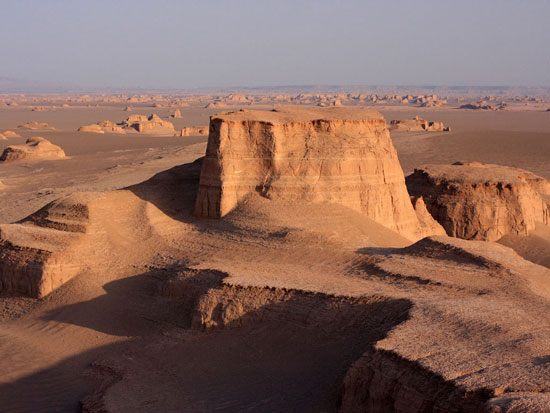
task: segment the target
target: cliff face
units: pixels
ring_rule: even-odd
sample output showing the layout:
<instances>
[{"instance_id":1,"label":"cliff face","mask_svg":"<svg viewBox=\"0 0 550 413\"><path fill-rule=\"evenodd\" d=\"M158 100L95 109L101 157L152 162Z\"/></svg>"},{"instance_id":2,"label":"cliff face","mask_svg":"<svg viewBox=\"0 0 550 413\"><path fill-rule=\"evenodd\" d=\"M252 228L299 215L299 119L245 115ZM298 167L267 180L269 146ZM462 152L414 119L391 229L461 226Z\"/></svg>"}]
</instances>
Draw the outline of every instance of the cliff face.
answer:
<instances>
[{"instance_id":1,"label":"cliff face","mask_svg":"<svg viewBox=\"0 0 550 413\"><path fill-rule=\"evenodd\" d=\"M543 193L550 193L550 184L544 179L524 170L496 165L473 163L458 163L453 165L427 165L423 166L407 177L407 186L412 196L422 196L430 213L445 229L448 235L461 238L495 241L507 234L527 234L534 229L537 222L548 225L550 221L550 210L543 197Z\"/></svg>"},{"instance_id":2,"label":"cliff face","mask_svg":"<svg viewBox=\"0 0 550 413\"><path fill-rule=\"evenodd\" d=\"M293 202L327 202L341 204L355 210L411 239L417 239L420 233L420 225L406 190L403 173L384 118L377 112L361 109L339 108L313 109L285 109L273 111L247 111L231 112L211 118L209 141L202 170L195 212L200 217L217 218L222 217L232 210L243 198L252 193L258 193L265 197Z\"/></svg>"}]
</instances>

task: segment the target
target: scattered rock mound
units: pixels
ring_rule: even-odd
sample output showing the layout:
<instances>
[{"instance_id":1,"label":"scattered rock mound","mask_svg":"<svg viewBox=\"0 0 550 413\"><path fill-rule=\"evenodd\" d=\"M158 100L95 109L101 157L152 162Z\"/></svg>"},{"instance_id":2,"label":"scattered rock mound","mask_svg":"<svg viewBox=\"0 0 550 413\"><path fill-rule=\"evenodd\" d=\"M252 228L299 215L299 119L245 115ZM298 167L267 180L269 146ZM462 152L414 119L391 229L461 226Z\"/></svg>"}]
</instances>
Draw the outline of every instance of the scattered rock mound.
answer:
<instances>
[{"instance_id":1,"label":"scattered rock mound","mask_svg":"<svg viewBox=\"0 0 550 413\"><path fill-rule=\"evenodd\" d=\"M416 115L413 119L397 120L391 120L389 128L391 130L408 132L439 131L450 131L450 128L444 125L443 122L437 121L428 121L423 119Z\"/></svg>"},{"instance_id":2,"label":"scattered rock mound","mask_svg":"<svg viewBox=\"0 0 550 413\"><path fill-rule=\"evenodd\" d=\"M24 160L52 160L65 158L65 152L58 146L41 137L32 137L27 140L25 144L21 145L11 145L6 148L0 157L0 161L4 162Z\"/></svg>"},{"instance_id":3,"label":"scattered rock mound","mask_svg":"<svg viewBox=\"0 0 550 413\"><path fill-rule=\"evenodd\" d=\"M407 186L411 195L423 197L429 212L445 229L448 235L466 239L488 240L495 241L508 234L520 234L525 235L535 228L537 222L548 225L550 221L550 210L542 195L550 193L550 182L527 171L515 168L474 162L475 163L458 163L451 165L424 165L406 178Z\"/></svg>"},{"instance_id":4,"label":"scattered rock mound","mask_svg":"<svg viewBox=\"0 0 550 413\"><path fill-rule=\"evenodd\" d=\"M49 123L44 122L40 122L32 121L18 126L18 128L33 130L54 130L56 129L48 124Z\"/></svg>"},{"instance_id":5,"label":"scattered rock mound","mask_svg":"<svg viewBox=\"0 0 550 413\"><path fill-rule=\"evenodd\" d=\"M207 126L200 126L196 127L185 127L181 129L180 136L207 136L209 132L209 127Z\"/></svg>"},{"instance_id":6,"label":"scattered rock mound","mask_svg":"<svg viewBox=\"0 0 550 413\"><path fill-rule=\"evenodd\" d=\"M125 133L124 129L115 123L111 121L106 120L99 122L96 124L81 126L78 130L79 132L98 133L102 134L105 133Z\"/></svg>"},{"instance_id":7,"label":"scattered rock mound","mask_svg":"<svg viewBox=\"0 0 550 413\"><path fill-rule=\"evenodd\" d=\"M0 133L2 135L6 138L21 138L21 135L13 131L9 130L5 130Z\"/></svg>"},{"instance_id":8,"label":"scattered rock mound","mask_svg":"<svg viewBox=\"0 0 550 413\"><path fill-rule=\"evenodd\" d=\"M206 156L203 164L195 211L199 217L219 218L230 212L246 195L258 193L265 197L293 202L327 202L341 204L355 210L411 239L418 239L422 231L404 184L403 173L385 121L380 113L358 108L342 108L308 109L286 108L272 111L246 111L230 112L212 117Z\"/></svg>"},{"instance_id":9,"label":"scattered rock mound","mask_svg":"<svg viewBox=\"0 0 550 413\"><path fill-rule=\"evenodd\" d=\"M124 129L130 129L138 132L147 134L170 135L175 135L176 131L173 124L171 122L161 119L157 114L151 114L150 116L140 115L133 115L127 118L126 121L122 124Z\"/></svg>"}]
</instances>

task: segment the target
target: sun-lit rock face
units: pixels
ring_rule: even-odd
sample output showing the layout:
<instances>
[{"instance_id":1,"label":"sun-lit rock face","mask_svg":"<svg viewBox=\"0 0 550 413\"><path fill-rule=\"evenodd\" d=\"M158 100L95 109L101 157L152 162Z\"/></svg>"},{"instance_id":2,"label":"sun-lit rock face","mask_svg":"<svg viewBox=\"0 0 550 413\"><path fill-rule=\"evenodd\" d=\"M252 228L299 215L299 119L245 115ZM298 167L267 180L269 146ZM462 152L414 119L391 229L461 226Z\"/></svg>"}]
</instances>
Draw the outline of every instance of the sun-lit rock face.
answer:
<instances>
[{"instance_id":1,"label":"sun-lit rock face","mask_svg":"<svg viewBox=\"0 0 550 413\"><path fill-rule=\"evenodd\" d=\"M136 131L142 133L148 134L171 135L175 135L176 131L172 122L161 119L157 114L153 114L147 117L143 115L131 115L123 124L123 128Z\"/></svg>"},{"instance_id":2,"label":"sun-lit rock face","mask_svg":"<svg viewBox=\"0 0 550 413\"><path fill-rule=\"evenodd\" d=\"M105 120L106 121L101 121L95 124L81 126L78 130L79 132L96 133L102 134L107 133L126 133L122 127L111 121Z\"/></svg>"},{"instance_id":3,"label":"sun-lit rock face","mask_svg":"<svg viewBox=\"0 0 550 413\"><path fill-rule=\"evenodd\" d=\"M27 140L25 144L19 145L11 145L6 148L0 157L0 161L5 162L24 160L49 160L65 158L65 152L58 146L41 137L32 137Z\"/></svg>"},{"instance_id":4,"label":"sun-lit rock face","mask_svg":"<svg viewBox=\"0 0 550 413\"><path fill-rule=\"evenodd\" d=\"M412 239L418 238L421 233L420 224L412 205L404 183L404 176L385 121L380 113L359 108L335 108L311 109L286 108L270 111L241 111L225 113L211 117L209 140L205 159L203 164L195 212L199 217L219 218L230 212L243 198L252 193L258 193L267 198L296 202L327 202L341 204L364 214L375 221Z\"/></svg>"},{"instance_id":5,"label":"sun-lit rock face","mask_svg":"<svg viewBox=\"0 0 550 413\"><path fill-rule=\"evenodd\" d=\"M390 130L400 131L407 132L431 132L450 131L450 128L444 125L444 123L440 121L430 121L423 119L416 115L413 119L396 120L392 120L389 126Z\"/></svg>"},{"instance_id":6,"label":"sun-lit rock face","mask_svg":"<svg viewBox=\"0 0 550 413\"><path fill-rule=\"evenodd\" d=\"M407 179L408 191L414 196L422 196L430 213L445 229L448 235L461 238L495 241L508 234L525 234L534 229L537 222L548 225L550 221L550 210L543 195L550 194L550 183L545 179L527 171L516 168L489 164L459 162L452 165L425 165L415 170Z\"/></svg>"}]
</instances>

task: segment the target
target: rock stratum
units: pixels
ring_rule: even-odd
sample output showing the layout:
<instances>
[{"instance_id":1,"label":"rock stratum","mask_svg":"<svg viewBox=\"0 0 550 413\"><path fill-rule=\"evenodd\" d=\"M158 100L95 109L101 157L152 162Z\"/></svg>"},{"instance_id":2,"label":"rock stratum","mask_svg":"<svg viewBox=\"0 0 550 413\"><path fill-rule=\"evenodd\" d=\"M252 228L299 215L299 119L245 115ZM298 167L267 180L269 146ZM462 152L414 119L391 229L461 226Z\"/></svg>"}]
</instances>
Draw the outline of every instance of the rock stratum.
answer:
<instances>
[{"instance_id":1,"label":"rock stratum","mask_svg":"<svg viewBox=\"0 0 550 413\"><path fill-rule=\"evenodd\" d=\"M0 156L0 162L25 161L62 159L66 157L65 153L62 148L41 137L32 137L27 140L25 144L19 145L11 145L5 148L3 152Z\"/></svg>"},{"instance_id":2,"label":"rock stratum","mask_svg":"<svg viewBox=\"0 0 550 413\"><path fill-rule=\"evenodd\" d=\"M516 168L475 162L465 163L459 162L452 165L423 165L406 178L407 186L411 195L423 197L428 211L445 229L448 235L459 238L495 241L509 234L527 235L539 224L550 225L550 209L545 198L550 192L550 182L530 172Z\"/></svg>"},{"instance_id":3,"label":"rock stratum","mask_svg":"<svg viewBox=\"0 0 550 413\"><path fill-rule=\"evenodd\" d=\"M209 139L201 176L195 211L199 217L220 218L229 213L248 195L256 193L268 198L293 202L319 202L338 203L361 213L373 220L411 239L417 239L425 234L412 205L404 183L404 176L385 121L380 113L363 109L335 108L311 109L284 108L271 111L242 111L224 113L211 118Z\"/></svg>"}]
</instances>

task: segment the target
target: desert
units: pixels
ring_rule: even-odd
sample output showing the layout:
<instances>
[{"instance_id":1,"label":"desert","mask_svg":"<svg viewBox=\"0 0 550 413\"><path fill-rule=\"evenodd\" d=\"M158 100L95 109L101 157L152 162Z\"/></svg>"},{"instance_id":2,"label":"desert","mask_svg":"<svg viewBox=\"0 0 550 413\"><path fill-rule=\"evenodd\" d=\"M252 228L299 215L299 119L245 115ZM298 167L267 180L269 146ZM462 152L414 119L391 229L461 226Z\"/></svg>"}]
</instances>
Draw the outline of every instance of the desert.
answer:
<instances>
[{"instance_id":1,"label":"desert","mask_svg":"<svg viewBox=\"0 0 550 413\"><path fill-rule=\"evenodd\" d=\"M550 83L544 64L546 31L523 42L520 66L508 52L514 41L504 31L521 14L536 31L550 7L490 2L493 7L448 5L429 0L425 8L404 6L400 15L381 3L298 4L186 4L168 1L170 7L138 7L131 1L108 5L8 4L5 34L17 23L27 23L25 36L11 37L0 77L0 412L243 412L544 413L550 411ZM470 22L489 21L498 12L499 24L492 29ZM36 61L31 70L14 45Z\"/></svg>"}]
</instances>

